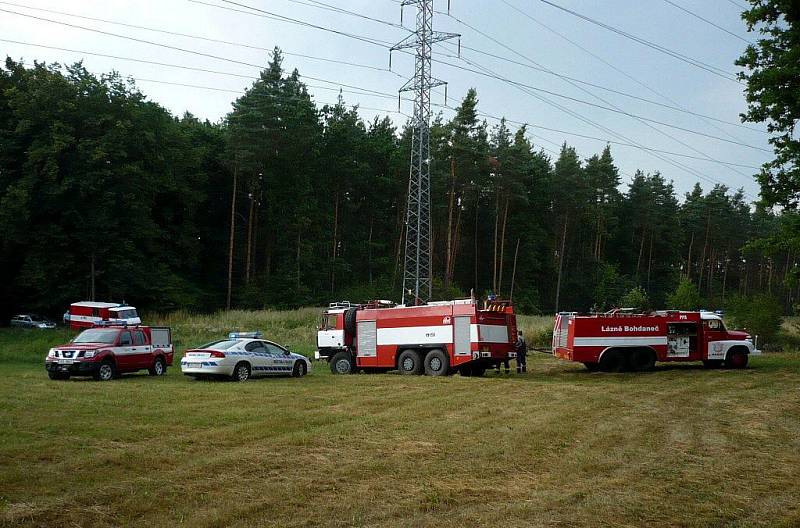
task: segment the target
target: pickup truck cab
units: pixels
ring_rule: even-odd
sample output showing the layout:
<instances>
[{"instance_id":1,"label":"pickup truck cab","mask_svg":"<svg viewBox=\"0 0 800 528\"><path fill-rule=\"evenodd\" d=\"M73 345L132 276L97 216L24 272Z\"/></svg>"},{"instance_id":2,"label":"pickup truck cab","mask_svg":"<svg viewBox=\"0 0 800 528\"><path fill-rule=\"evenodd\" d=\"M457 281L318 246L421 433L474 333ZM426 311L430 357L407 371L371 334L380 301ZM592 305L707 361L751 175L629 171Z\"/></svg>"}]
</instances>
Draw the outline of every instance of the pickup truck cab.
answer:
<instances>
[{"instance_id":1,"label":"pickup truck cab","mask_svg":"<svg viewBox=\"0 0 800 528\"><path fill-rule=\"evenodd\" d=\"M87 329L76 336L71 342L51 348L45 360L45 366L50 379L68 379L72 376L91 376L96 380L107 381L122 374L147 369L152 376L159 376L165 374L168 366L173 364L174 348L171 337L171 331L169 327L125 326L107 326Z\"/></svg>"}]
</instances>

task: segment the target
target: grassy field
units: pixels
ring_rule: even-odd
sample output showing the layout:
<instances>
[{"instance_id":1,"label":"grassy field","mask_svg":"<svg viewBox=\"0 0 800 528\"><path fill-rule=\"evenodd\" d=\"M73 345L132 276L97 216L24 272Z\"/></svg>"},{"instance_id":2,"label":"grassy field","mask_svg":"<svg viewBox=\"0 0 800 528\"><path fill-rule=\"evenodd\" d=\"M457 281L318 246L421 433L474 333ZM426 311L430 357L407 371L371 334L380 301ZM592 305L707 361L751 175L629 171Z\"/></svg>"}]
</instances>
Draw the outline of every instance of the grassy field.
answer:
<instances>
[{"instance_id":1,"label":"grassy field","mask_svg":"<svg viewBox=\"0 0 800 528\"><path fill-rule=\"evenodd\" d=\"M800 526L800 353L777 353L752 360L744 371L704 370L693 365L662 367L649 374L592 374L577 365L532 353L528 375L435 378L388 375L332 376L322 363L305 379L263 379L243 383L190 381L174 368L162 379L133 374L108 383L80 380L48 381L42 363L46 348L64 339L66 333L1 330L0 335L0 526L188 526L192 527L247 526L303 527L642 526ZM172 325L182 350L233 329L261 329L265 335L302 353L312 353L317 309L292 312L233 313L222 316L169 315L158 321ZM522 318L521 325L531 337L549 327L549 318Z\"/></svg>"}]
</instances>

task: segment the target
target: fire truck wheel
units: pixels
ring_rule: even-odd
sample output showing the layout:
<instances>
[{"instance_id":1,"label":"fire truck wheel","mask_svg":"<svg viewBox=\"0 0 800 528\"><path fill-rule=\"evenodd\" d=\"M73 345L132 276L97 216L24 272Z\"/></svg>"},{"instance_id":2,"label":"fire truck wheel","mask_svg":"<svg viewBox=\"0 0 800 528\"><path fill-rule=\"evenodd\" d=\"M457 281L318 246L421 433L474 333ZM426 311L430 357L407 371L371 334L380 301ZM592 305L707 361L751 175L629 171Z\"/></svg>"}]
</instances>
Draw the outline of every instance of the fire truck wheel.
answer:
<instances>
[{"instance_id":1,"label":"fire truck wheel","mask_svg":"<svg viewBox=\"0 0 800 528\"><path fill-rule=\"evenodd\" d=\"M649 349L639 349L631 351L628 359L632 370L639 372L652 370L655 366L656 360L655 354Z\"/></svg>"},{"instance_id":2,"label":"fire truck wheel","mask_svg":"<svg viewBox=\"0 0 800 528\"><path fill-rule=\"evenodd\" d=\"M421 375L423 372L423 364L419 354L415 350L407 349L402 352L398 358L398 369L402 375Z\"/></svg>"},{"instance_id":3,"label":"fire truck wheel","mask_svg":"<svg viewBox=\"0 0 800 528\"><path fill-rule=\"evenodd\" d=\"M160 376L166 374L166 365L163 358L157 357L154 362L153 366L148 369L151 376Z\"/></svg>"},{"instance_id":4,"label":"fire truck wheel","mask_svg":"<svg viewBox=\"0 0 800 528\"><path fill-rule=\"evenodd\" d=\"M435 349L430 351L429 351L425 357L424 364L424 371L427 376L443 376L449 374L449 358L441 349Z\"/></svg>"},{"instance_id":5,"label":"fire truck wheel","mask_svg":"<svg viewBox=\"0 0 800 528\"><path fill-rule=\"evenodd\" d=\"M726 368L735 369L742 369L746 367L748 363L748 354L743 351L734 349L734 350L729 351L726 359L725 364Z\"/></svg>"},{"instance_id":6,"label":"fire truck wheel","mask_svg":"<svg viewBox=\"0 0 800 528\"><path fill-rule=\"evenodd\" d=\"M302 361L297 361L294 365L292 375L294 377L301 377L305 376L306 372L306 364Z\"/></svg>"},{"instance_id":7,"label":"fire truck wheel","mask_svg":"<svg viewBox=\"0 0 800 528\"><path fill-rule=\"evenodd\" d=\"M108 360L104 360L100 366L94 374L94 379L100 381L109 381L116 376L116 370L112 361Z\"/></svg>"},{"instance_id":8,"label":"fire truck wheel","mask_svg":"<svg viewBox=\"0 0 800 528\"><path fill-rule=\"evenodd\" d=\"M584 362L583 364L585 365L586 369L590 371L591 372L595 372L599 370L599 365L598 363L590 362Z\"/></svg>"},{"instance_id":9,"label":"fire truck wheel","mask_svg":"<svg viewBox=\"0 0 800 528\"><path fill-rule=\"evenodd\" d=\"M333 356L330 361L330 369L333 374L349 374L353 373L353 362L352 355L346 351L340 351Z\"/></svg>"},{"instance_id":10,"label":"fire truck wheel","mask_svg":"<svg viewBox=\"0 0 800 528\"><path fill-rule=\"evenodd\" d=\"M237 382L243 382L248 380L251 374L250 367L246 362L239 362L235 367L232 374L231 379Z\"/></svg>"},{"instance_id":11,"label":"fire truck wheel","mask_svg":"<svg viewBox=\"0 0 800 528\"><path fill-rule=\"evenodd\" d=\"M600 370L607 372L622 372L626 366L626 359L620 350L609 350L603 354L599 364Z\"/></svg>"}]
</instances>

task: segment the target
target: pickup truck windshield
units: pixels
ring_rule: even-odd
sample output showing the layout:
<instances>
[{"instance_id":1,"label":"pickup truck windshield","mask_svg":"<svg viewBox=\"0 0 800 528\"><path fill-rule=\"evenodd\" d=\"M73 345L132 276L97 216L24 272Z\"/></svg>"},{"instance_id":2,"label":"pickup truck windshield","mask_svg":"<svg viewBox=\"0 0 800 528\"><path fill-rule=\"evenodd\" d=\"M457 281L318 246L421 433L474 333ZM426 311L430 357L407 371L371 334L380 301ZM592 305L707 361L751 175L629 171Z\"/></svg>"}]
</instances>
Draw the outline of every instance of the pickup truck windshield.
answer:
<instances>
[{"instance_id":1,"label":"pickup truck windshield","mask_svg":"<svg viewBox=\"0 0 800 528\"><path fill-rule=\"evenodd\" d=\"M76 343L94 343L115 344L118 332L112 329L87 329L80 334L71 342Z\"/></svg>"}]
</instances>

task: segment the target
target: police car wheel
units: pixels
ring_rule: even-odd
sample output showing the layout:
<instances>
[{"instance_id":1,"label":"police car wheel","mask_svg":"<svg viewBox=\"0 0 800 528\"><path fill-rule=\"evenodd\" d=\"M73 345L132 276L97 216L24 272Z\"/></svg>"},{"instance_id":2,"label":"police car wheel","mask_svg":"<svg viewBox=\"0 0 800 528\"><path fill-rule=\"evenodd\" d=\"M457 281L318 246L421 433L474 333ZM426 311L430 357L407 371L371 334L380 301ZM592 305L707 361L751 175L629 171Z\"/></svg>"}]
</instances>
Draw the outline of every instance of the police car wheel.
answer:
<instances>
[{"instance_id":1,"label":"police car wheel","mask_svg":"<svg viewBox=\"0 0 800 528\"><path fill-rule=\"evenodd\" d=\"M306 367L305 363L301 361L297 361L294 365L292 375L294 377L301 377L305 376L306 372Z\"/></svg>"},{"instance_id":2,"label":"police car wheel","mask_svg":"<svg viewBox=\"0 0 800 528\"><path fill-rule=\"evenodd\" d=\"M423 364L419 355L415 350L407 349L402 352L398 358L398 368L401 374L406 375L421 375L423 372Z\"/></svg>"},{"instance_id":3,"label":"police car wheel","mask_svg":"<svg viewBox=\"0 0 800 528\"><path fill-rule=\"evenodd\" d=\"M353 366L352 355L346 351L340 351L331 358L330 365L331 372L338 375L351 374L353 371Z\"/></svg>"},{"instance_id":4,"label":"police car wheel","mask_svg":"<svg viewBox=\"0 0 800 528\"><path fill-rule=\"evenodd\" d=\"M160 376L166 374L166 366L163 359L159 356L154 362L153 366L149 370L149 374L152 376Z\"/></svg>"},{"instance_id":5,"label":"police car wheel","mask_svg":"<svg viewBox=\"0 0 800 528\"><path fill-rule=\"evenodd\" d=\"M449 370L449 358L441 349L434 349L426 354L424 364L424 370L426 375L431 376L443 376L448 374Z\"/></svg>"},{"instance_id":6,"label":"police car wheel","mask_svg":"<svg viewBox=\"0 0 800 528\"><path fill-rule=\"evenodd\" d=\"M115 377L115 371L113 363L109 361L103 361L98 369L94 375L94 379L100 381L109 381Z\"/></svg>"},{"instance_id":7,"label":"police car wheel","mask_svg":"<svg viewBox=\"0 0 800 528\"><path fill-rule=\"evenodd\" d=\"M244 362L239 362L235 367L233 373L231 377L233 381L240 382L247 381L250 377L250 368L248 364Z\"/></svg>"}]
</instances>

